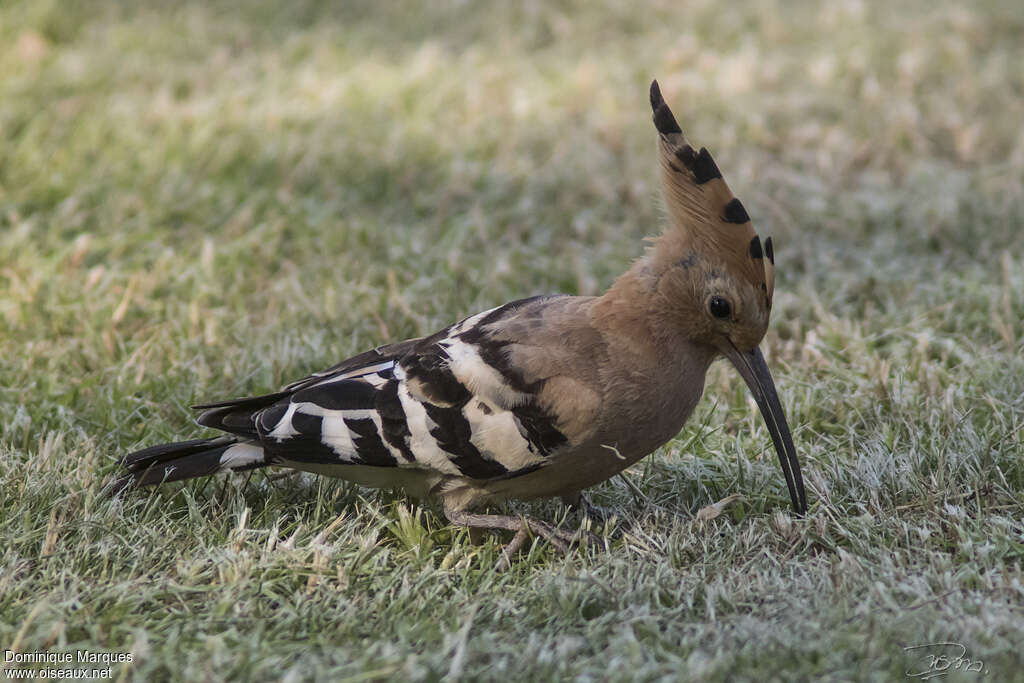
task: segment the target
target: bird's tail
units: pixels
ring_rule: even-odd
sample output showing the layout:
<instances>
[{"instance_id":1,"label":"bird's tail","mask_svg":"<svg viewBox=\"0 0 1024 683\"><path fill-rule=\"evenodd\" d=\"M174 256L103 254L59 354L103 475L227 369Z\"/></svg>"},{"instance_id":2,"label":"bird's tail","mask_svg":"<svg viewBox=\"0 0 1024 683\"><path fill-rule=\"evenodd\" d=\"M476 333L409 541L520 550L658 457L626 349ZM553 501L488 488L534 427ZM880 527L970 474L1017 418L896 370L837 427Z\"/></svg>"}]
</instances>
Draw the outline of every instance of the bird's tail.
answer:
<instances>
[{"instance_id":1,"label":"bird's tail","mask_svg":"<svg viewBox=\"0 0 1024 683\"><path fill-rule=\"evenodd\" d=\"M162 444L131 453L124 457L121 464L130 472L122 479L125 485L134 482L138 487L193 478L225 471L243 471L268 465L263 448L255 441L235 436L220 437Z\"/></svg>"}]
</instances>

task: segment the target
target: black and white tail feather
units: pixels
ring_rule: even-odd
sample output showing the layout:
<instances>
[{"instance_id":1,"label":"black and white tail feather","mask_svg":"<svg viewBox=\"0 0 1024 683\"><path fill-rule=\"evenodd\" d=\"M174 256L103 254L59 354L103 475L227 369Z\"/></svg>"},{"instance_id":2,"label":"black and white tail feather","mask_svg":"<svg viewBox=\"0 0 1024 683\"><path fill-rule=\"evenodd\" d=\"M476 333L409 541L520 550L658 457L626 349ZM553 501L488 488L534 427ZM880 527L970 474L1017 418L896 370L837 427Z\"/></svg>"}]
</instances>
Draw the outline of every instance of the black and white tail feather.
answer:
<instances>
[{"instance_id":1,"label":"black and white tail feather","mask_svg":"<svg viewBox=\"0 0 1024 683\"><path fill-rule=\"evenodd\" d=\"M567 440L520 379L503 352L506 343L493 337L492 326L527 304L543 305L544 296L510 303L468 318L433 335L388 345L357 355L329 369L296 382L273 394L194 406L201 411L197 423L228 433L219 437L158 445L126 455L122 462L137 485L150 485L193 478L228 471L245 471L273 464L320 472L359 465L382 468L414 468L441 478L458 477L487 480L519 476L543 466L554 452L567 445Z\"/></svg>"}]
</instances>

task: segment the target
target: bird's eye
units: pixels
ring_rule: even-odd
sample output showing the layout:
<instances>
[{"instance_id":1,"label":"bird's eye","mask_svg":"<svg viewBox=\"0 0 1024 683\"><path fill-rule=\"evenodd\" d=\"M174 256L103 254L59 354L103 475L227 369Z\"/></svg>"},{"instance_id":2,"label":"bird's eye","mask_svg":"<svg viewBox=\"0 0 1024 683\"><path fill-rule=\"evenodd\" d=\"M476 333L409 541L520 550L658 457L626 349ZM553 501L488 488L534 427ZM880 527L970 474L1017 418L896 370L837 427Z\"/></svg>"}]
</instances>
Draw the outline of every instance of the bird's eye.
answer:
<instances>
[{"instance_id":1,"label":"bird's eye","mask_svg":"<svg viewBox=\"0 0 1024 683\"><path fill-rule=\"evenodd\" d=\"M720 296L712 296L707 304L710 312L715 318L722 319L728 318L731 313L731 307L728 300Z\"/></svg>"}]
</instances>

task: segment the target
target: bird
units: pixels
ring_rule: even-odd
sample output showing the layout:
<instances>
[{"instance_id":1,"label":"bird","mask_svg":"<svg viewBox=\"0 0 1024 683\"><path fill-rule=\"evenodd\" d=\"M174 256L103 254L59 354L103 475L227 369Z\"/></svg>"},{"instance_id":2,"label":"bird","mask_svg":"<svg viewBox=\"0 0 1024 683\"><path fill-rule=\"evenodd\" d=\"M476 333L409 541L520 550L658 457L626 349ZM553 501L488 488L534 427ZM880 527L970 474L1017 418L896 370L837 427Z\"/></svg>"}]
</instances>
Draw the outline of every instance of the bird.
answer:
<instances>
[{"instance_id":1,"label":"bird","mask_svg":"<svg viewBox=\"0 0 1024 683\"><path fill-rule=\"evenodd\" d=\"M747 385L765 421L779 459L795 513L806 514L807 500L793 439L770 372L759 346L768 328L775 283L775 255L770 236L762 244L742 203L732 193L708 150L689 144L655 80L649 88L665 212L664 226L640 257L601 296L543 295L515 301L469 316L435 333L373 348L290 384L276 393L196 405L198 425L219 430L222 435L154 446L123 456L124 482L142 486L274 466L345 479L367 487L404 490L411 498L439 498L447 520L472 532L501 529L515 533L501 554L505 563L533 534L564 550L575 540L571 532L534 517L481 513L481 509L503 501L555 497L578 502L583 491L620 473L677 435L701 398L709 365L724 356Z\"/></svg>"}]
</instances>

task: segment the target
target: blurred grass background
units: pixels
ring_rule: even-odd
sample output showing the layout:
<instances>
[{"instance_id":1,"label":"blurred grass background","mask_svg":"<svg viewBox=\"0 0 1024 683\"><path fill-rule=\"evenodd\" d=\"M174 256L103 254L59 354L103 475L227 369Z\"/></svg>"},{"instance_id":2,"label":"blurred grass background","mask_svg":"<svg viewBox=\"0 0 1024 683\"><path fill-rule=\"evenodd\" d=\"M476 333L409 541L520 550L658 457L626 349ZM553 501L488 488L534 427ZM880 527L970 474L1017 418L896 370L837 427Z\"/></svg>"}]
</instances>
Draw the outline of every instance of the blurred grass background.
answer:
<instances>
[{"instance_id":1,"label":"blurred grass background","mask_svg":"<svg viewBox=\"0 0 1024 683\"><path fill-rule=\"evenodd\" d=\"M1024 590L1024 323L1024 16L1017 2L668 2L440 3L184 2L159 10L145 3L36 0L0 4L0 646L21 651L91 648L134 652L135 662L114 672L126 679L438 680L891 679L919 665L902 647L932 641L961 641L997 680L1021 680ZM793 520L768 437L741 381L726 365L712 367L704 402L680 437L630 471L640 498L617 479L593 492L615 514L622 536L564 559L539 543L508 573L491 572L500 539L476 547L429 506L316 478L195 483L106 500L99 491L121 453L155 442L193 437L190 403L266 391L376 344L422 334L506 300L546 292L599 294L661 226L647 85L656 77L691 141L708 147L762 234L775 236L779 269L774 321L764 343L795 432L815 508L806 520ZM714 521L697 522L693 512L734 492L746 498ZM559 505L518 508L555 518Z\"/></svg>"}]
</instances>

